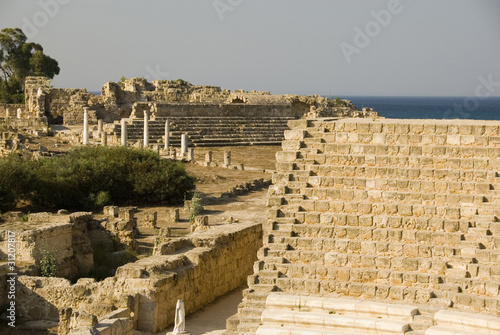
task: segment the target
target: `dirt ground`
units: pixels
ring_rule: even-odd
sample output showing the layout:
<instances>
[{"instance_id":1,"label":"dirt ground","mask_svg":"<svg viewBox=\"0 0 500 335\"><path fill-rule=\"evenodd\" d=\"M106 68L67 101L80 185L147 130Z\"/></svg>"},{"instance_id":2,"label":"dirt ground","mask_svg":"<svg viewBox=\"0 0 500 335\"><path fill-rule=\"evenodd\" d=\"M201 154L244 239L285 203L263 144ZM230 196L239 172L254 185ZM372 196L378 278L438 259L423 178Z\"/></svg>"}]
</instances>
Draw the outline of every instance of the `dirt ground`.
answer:
<instances>
[{"instance_id":1,"label":"dirt ground","mask_svg":"<svg viewBox=\"0 0 500 335\"><path fill-rule=\"evenodd\" d=\"M225 224L229 221L238 222L263 222L266 218L266 207L267 187L233 198L221 199L220 194L238 185L249 181L261 178L271 179L271 172L275 167L275 153L281 148L276 146L256 147L195 148L195 160L204 160L205 152L212 151L214 161L223 161L223 151L231 151L233 164L244 163L245 171L218 167L207 167L193 163L186 163L186 169L190 175L195 176L196 188L202 198L211 199L209 203L204 205L204 210L201 214L209 216L209 225ZM151 212L157 212L157 228L171 227L173 237L188 234L190 225L187 213L183 207L139 207L136 216L140 235L137 239L139 244L139 257L145 257L151 254L156 237L154 228L145 225L145 214ZM180 212L180 221L175 224L167 220L166 210L178 208Z\"/></svg>"}]
</instances>

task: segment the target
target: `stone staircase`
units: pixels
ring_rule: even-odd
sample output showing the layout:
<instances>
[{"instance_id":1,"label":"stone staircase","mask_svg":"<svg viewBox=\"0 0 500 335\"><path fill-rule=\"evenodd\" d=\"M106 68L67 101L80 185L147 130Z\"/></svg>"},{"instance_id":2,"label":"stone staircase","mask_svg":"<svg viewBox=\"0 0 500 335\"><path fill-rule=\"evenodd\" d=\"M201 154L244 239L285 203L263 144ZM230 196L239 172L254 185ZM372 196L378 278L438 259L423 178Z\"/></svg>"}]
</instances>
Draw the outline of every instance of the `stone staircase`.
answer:
<instances>
[{"instance_id":1,"label":"stone staircase","mask_svg":"<svg viewBox=\"0 0 500 335\"><path fill-rule=\"evenodd\" d=\"M411 328L412 323L418 329L419 323L415 321L415 317L418 313L418 307L409 305L391 304L358 300L350 298L336 298L272 293L267 297L265 309L262 313L261 320L262 325L258 327L256 334L327 334L336 335L359 334L401 334L424 335L422 331L415 331Z\"/></svg>"},{"instance_id":2,"label":"stone staircase","mask_svg":"<svg viewBox=\"0 0 500 335\"><path fill-rule=\"evenodd\" d=\"M498 314L500 309L500 176L500 122L481 121L391 120L344 119L340 120L291 120L282 145L284 151L277 153L277 170L268 194L269 219L265 227L264 245L248 282L249 287L239 308L239 322L234 322L228 330L251 334L256 332L274 334L271 329L279 324L278 319L263 304L264 295L274 291L298 295L336 295L438 308L453 307L457 309ZM303 334L294 328L304 328L302 324L291 323L290 328L277 330L276 334ZM330 322L311 314L321 325ZM412 334L420 334L425 327L415 327ZM340 329L326 329L324 333L348 331ZM287 321L295 320L295 315L283 315ZM431 318L431 314L418 317L424 320ZM440 334L438 328L429 335Z\"/></svg>"},{"instance_id":3,"label":"stone staircase","mask_svg":"<svg viewBox=\"0 0 500 335\"><path fill-rule=\"evenodd\" d=\"M188 134L190 143L195 146L230 146L253 145L279 145L284 138L283 134L287 128L287 122L295 118L292 117L254 117L250 116L242 117L169 117L170 125L170 142L172 146L180 146L180 141L181 134ZM165 126L166 118L161 117L149 121L150 144L164 145ZM143 139L144 123L144 119L128 119L128 140L133 143ZM121 127L119 122L114 122L111 132L120 138L121 134Z\"/></svg>"},{"instance_id":4,"label":"stone staircase","mask_svg":"<svg viewBox=\"0 0 500 335\"><path fill-rule=\"evenodd\" d=\"M441 310L436 313L434 319L436 324L426 330L425 335L489 335L500 334L500 318L488 315L481 315L456 311L446 310Z\"/></svg>"}]
</instances>

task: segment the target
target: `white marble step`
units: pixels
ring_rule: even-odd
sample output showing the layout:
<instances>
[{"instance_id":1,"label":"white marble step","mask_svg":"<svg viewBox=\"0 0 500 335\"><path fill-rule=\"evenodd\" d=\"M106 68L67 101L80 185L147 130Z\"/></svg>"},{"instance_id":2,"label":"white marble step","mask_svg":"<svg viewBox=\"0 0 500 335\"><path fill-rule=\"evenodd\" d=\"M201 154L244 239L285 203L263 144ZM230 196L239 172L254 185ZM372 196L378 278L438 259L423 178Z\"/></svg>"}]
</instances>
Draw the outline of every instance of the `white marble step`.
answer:
<instances>
[{"instance_id":1,"label":"white marble step","mask_svg":"<svg viewBox=\"0 0 500 335\"><path fill-rule=\"evenodd\" d=\"M440 310L435 314L434 318L438 326L443 327L456 329L458 331L475 333L475 335L480 335L485 334L492 335L496 335L500 334L500 317L480 314L469 313L450 310Z\"/></svg>"},{"instance_id":2,"label":"white marble step","mask_svg":"<svg viewBox=\"0 0 500 335\"><path fill-rule=\"evenodd\" d=\"M320 313L265 309L262 314L261 319L263 325L277 326L282 325L290 327L312 327L323 328L326 330L331 330L349 332L360 332L368 334L403 334L410 329L409 323L402 321L363 317Z\"/></svg>"},{"instance_id":3,"label":"white marble step","mask_svg":"<svg viewBox=\"0 0 500 335\"><path fill-rule=\"evenodd\" d=\"M299 307L305 311L330 313L335 314L378 318L378 317L411 322L413 318L418 312L418 307L411 305L397 304L393 304L347 298L334 298L310 296L289 295L285 294L274 293L269 295L266 301L266 307L274 309L293 309L298 310Z\"/></svg>"},{"instance_id":4,"label":"white marble step","mask_svg":"<svg viewBox=\"0 0 500 335\"><path fill-rule=\"evenodd\" d=\"M256 335L362 335L364 333L348 331L350 332L319 329L306 328L290 327L276 327L264 325L257 329Z\"/></svg>"},{"instance_id":5,"label":"white marble step","mask_svg":"<svg viewBox=\"0 0 500 335\"><path fill-rule=\"evenodd\" d=\"M456 328L451 328L439 326L432 326L426 330L425 335L479 335L479 333L477 332L473 332L455 329Z\"/></svg>"}]
</instances>

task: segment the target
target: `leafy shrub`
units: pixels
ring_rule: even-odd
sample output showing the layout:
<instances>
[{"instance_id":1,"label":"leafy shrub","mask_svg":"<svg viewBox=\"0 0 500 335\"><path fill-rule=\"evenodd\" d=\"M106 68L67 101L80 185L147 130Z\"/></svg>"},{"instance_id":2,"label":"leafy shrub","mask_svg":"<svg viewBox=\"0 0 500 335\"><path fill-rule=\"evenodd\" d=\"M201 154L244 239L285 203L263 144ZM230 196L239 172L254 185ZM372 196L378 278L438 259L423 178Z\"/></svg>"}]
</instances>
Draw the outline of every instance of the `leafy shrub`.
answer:
<instances>
[{"instance_id":1,"label":"leafy shrub","mask_svg":"<svg viewBox=\"0 0 500 335\"><path fill-rule=\"evenodd\" d=\"M34 173L26 165L21 157L17 156L10 156L0 160L0 210L4 211L13 209L17 201L27 195L30 191L35 179Z\"/></svg>"},{"instance_id":2,"label":"leafy shrub","mask_svg":"<svg viewBox=\"0 0 500 335\"><path fill-rule=\"evenodd\" d=\"M53 277L57 276L59 268L56 254L45 249L41 249L41 257L39 261L38 267L40 272L40 275L44 277Z\"/></svg>"},{"instance_id":3,"label":"leafy shrub","mask_svg":"<svg viewBox=\"0 0 500 335\"><path fill-rule=\"evenodd\" d=\"M121 204L128 202L143 203L154 203L165 202L173 205L182 202L184 196L194 190L194 178L188 176L182 163L169 161L160 159L159 155L151 151L121 147L81 147L70 151L67 155L36 160L25 160L13 157L0 161L0 202L2 210L12 209L18 200L29 200L34 205L52 208L64 208L82 210L95 210L112 203Z\"/></svg>"},{"instance_id":4,"label":"leafy shrub","mask_svg":"<svg viewBox=\"0 0 500 335\"><path fill-rule=\"evenodd\" d=\"M200 198L198 192L195 192L191 200L191 205L189 211L190 215L189 216L189 220L191 224L193 224L195 220L195 217L199 215L202 207Z\"/></svg>"}]
</instances>

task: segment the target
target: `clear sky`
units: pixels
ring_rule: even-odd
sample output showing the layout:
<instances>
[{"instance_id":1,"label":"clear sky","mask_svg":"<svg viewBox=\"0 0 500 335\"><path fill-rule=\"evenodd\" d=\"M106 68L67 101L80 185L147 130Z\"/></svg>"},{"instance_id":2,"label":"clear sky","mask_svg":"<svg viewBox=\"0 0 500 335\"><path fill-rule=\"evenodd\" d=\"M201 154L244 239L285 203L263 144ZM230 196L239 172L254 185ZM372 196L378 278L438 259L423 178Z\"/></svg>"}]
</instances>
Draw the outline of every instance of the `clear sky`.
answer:
<instances>
[{"instance_id":1,"label":"clear sky","mask_svg":"<svg viewBox=\"0 0 500 335\"><path fill-rule=\"evenodd\" d=\"M416 95L473 96L478 87L489 81L489 93L500 97L500 0L222 0L0 0L0 28L21 27L32 41L42 44L46 53L59 62L61 73L51 82L55 87L82 88L96 92L106 81L117 81L122 77L146 77L150 79L184 79L194 84L215 85L230 89L267 90L277 94L286 93L332 95Z\"/></svg>"}]
</instances>

